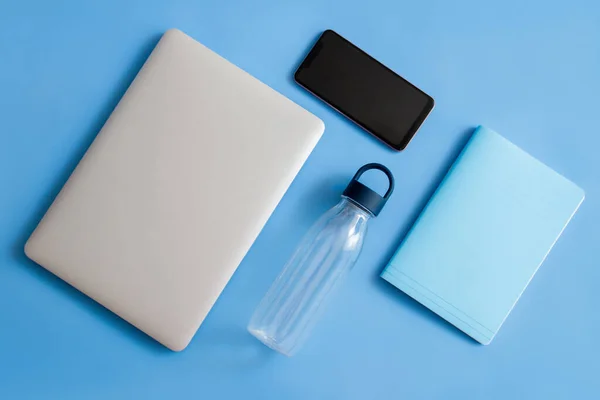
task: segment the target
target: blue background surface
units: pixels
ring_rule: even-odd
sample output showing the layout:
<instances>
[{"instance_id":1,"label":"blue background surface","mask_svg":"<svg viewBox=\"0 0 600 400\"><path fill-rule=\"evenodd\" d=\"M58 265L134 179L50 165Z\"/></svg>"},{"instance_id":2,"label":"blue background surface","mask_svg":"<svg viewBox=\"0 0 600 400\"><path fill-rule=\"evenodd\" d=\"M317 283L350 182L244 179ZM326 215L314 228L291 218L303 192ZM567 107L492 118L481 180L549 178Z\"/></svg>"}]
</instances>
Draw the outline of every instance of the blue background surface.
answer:
<instances>
[{"instance_id":1,"label":"blue background surface","mask_svg":"<svg viewBox=\"0 0 600 400\"><path fill-rule=\"evenodd\" d=\"M94 398L413 399L597 398L599 393L600 271L598 260L600 174L598 94L600 90L600 3L594 0L485 2L479 1L216 1L0 1L0 398ZM181 29L325 120L327 131L187 350L173 354L25 258L21 247L164 31L172 26ZM379 278L378 275L477 124L493 128L587 190L585 202L491 345L482 347ZM397 190L380 217L372 222L362 256L306 347L292 360L271 352L246 333L245 326L254 308L314 218L333 205L355 170L366 162L382 162L396 173ZM436 108L404 153L393 153L293 83L293 71L322 30L333 28L436 98Z\"/></svg>"}]
</instances>

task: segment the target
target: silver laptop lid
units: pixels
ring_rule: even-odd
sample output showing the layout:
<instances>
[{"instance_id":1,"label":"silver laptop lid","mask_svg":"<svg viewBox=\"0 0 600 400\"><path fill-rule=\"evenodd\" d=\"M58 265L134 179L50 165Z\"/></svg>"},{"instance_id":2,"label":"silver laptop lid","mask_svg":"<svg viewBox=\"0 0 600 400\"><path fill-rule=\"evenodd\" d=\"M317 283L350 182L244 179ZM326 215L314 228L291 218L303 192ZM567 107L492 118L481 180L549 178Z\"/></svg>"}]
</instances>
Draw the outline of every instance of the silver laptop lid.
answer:
<instances>
[{"instance_id":1,"label":"silver laptop lid","mask_svg":"<svg viewBox=\"0 0 600 400\"><path fill-rule=\"evenodd\" d=\"M323 133L324 125L318 118L178 30L169 30L163 37L27 243L25 251L30 258L168 347L175 351L184 350Z\"/></svg>"}]
</instances>

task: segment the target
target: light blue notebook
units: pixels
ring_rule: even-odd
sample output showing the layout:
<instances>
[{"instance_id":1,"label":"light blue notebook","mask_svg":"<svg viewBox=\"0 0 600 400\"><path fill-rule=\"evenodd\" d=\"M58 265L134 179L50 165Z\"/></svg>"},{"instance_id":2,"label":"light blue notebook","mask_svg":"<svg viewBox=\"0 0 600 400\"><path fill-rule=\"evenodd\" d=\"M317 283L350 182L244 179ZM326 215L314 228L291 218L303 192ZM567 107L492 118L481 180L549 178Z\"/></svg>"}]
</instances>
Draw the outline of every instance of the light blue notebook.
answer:
<instances>
[{"instance_id":1,"label":"light blue notebook","mask_svg":"<svg viewBox=\"0 0 600 400\"><path fill-rule=\"evenodd\" d=\"M382 277L481 343L489 344L552 247L584 199L584 192L577 186L496 133L484 127L479 127L446 176L383 273Z\"/></svg>"}]
</instances>

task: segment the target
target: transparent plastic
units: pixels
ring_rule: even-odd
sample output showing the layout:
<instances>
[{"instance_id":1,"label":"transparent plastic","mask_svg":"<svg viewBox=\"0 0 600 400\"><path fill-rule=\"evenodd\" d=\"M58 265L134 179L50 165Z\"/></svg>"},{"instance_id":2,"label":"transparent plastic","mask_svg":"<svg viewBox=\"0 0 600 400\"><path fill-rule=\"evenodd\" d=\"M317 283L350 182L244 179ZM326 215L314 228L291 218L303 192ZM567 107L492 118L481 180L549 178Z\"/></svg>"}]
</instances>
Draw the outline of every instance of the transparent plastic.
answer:
<instances>
[{"instance_id":1,"label":"transparent plastic","mask_svg":"<svg viewBox=\"0 0 600 400\"><path fill-rule=\"evenodd\" d=\"M272 285L255 311L247 329L266 345L279 352L289 356L293 355L305 341L321 314L326 300L342 279L353 266L359 256L367 229L367 224L373 214L343 196L341 201L319 219L307 233L277 279Z\"/></svg>"}]
</instances>

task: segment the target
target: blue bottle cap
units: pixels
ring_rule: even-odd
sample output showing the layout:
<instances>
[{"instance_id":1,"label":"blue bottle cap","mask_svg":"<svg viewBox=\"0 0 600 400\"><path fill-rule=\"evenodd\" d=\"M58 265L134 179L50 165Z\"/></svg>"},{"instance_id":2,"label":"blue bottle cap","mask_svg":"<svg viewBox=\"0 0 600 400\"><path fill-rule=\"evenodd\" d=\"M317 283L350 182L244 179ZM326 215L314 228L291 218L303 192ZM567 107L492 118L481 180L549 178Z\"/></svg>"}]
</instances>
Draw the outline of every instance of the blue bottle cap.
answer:
<instances>
[{"instance_id":1,"label":"blue bottle cap","mask_svg":"<svg viewBox=\"0 0 600 400\"><path fill-rule=\"evenodd\" d=\"M386 167L377 163L371 163L366 165L365 165L359 169L343 193L343 196L348 198L371 213L375 216L378 216L381 211L394 190L394 178L390 170ZM365 172L372 169L376 169L381 171L386 174L389 182L388 190L383 197L371 189L360 182L358 180L362 175Z\"/></svg>"}]
</instances>

